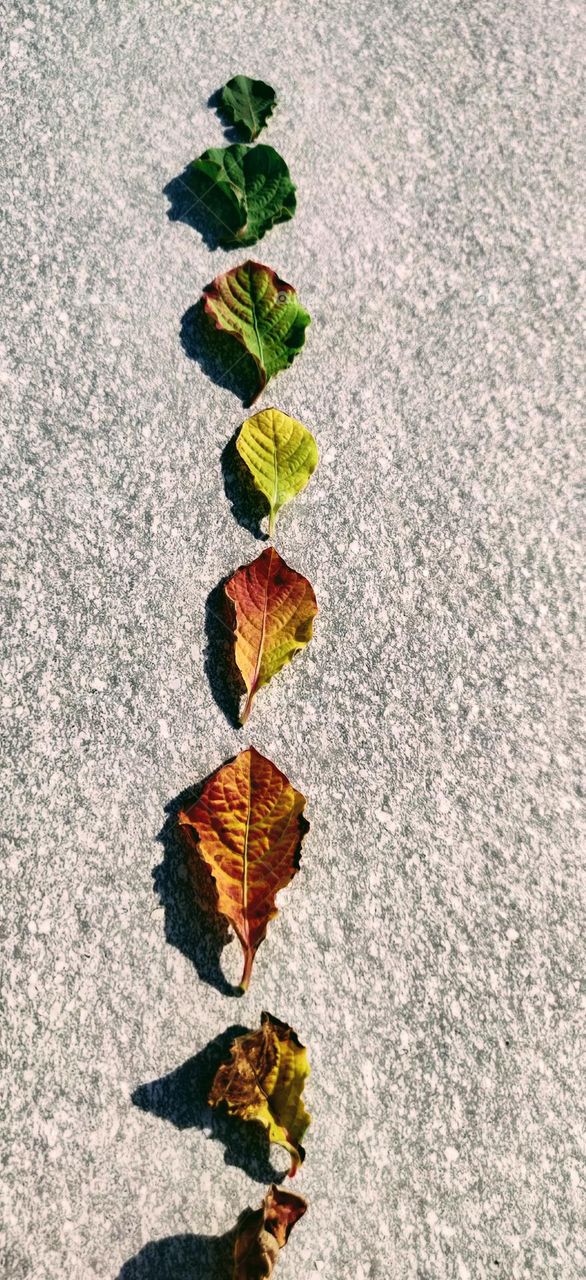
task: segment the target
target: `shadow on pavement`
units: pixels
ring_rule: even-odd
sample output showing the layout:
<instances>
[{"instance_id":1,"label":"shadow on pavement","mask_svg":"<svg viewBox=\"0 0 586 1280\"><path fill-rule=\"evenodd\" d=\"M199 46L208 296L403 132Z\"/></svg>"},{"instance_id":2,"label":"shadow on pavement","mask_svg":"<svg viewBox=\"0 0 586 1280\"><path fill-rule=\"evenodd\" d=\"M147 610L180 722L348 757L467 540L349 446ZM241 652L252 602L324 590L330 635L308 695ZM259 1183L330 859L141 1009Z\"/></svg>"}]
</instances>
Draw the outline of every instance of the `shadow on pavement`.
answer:
<instances>
[{"instance_id":1,"label":"shadow on pavement","mask_svg":"<svg viewBox=\"0 0 586 1280\"><path fill-rule=\"evenodd\" d=\"M215 110L217 116L221 123L224 130L225 139L227 144L242 142L250 144L245 137L243 132L229 122L224 114L221 103L222 88L219 88L210 95L206 104L210 109Z\"/></svg>"},{"instance_id":2,"label":"shadow on pavement","mask_svg":"<svg viewBox=\"0 0 586 1280\"><path fill-rule=\"evenodd\" d=\"M166 941L192 962L201 980L216 988L221 994L235 996L241 994L240 988L235 987L225 978L220 965L221 954L231 935L226 921L215 910L216 895L212 878L195 853L190 854L180 834L177 819L179 811L197 800L211 774L199 783L183 791L165 807L166 821L157 839L164 849L163 860L152 869L153 887L164 909Z\"/></svg>"},{"instance_id":3,"label":"shadow on pavement","mask_svg":"<svg viewBox=\"0 0 586 1280\"><path fill-rule=\"evenodd\" d=\"M270 507L266 497L257 489L250 472L237 450L236 443L240 428L238 428L225 446L221 456L221 466L226 496L231 506L233 516L239 524L253 534L255 538L267 541L267 535L261 528L261 520L269 515Z\"/></svg>"},{"instance_id":4,"label":"shadow on pavement","mask_svg":"<svg viewBox=\"0 0 586 1280\"><path fill-rule=\"evenodd\" d=\"M124 1264L116 1280L231 1280L233 1273L232 1259L235 1235L233 1230L219 1237L186 1234L173 1236L149 1243L137 1254Z\"/></svg>"},{"instance_id":5,"label":"shadow on pavement","mask_svg":"<svg viewBox=\"0 0 586 1280\"><path fill-rule=\"evenodd\" d=\"M203 300L199 299L197 303L190 307L182 317L180 336L182 346L187 356L197 362L205 374L219 386L228 390L240 398L245 406L249 406L259 393L259 375L253 360L240 343L230 334L217 330L211 320L205 314Z\"/></svg>"},{"instance_id":6,"label":"shadow on pavement","mask_svg":"<svg viewBox=\"0 0 586 1280\"><path fill-rule=\"evenodd\" d=\"M170 180L163 189L163 193L169 201L170 207L166 213L170 222L181 222L195 229L201 236L210 251L216 250L221 245L221 227L208 208L191 188L190 166L188 164L181 174Z\"/></svg>"},{"instance_id":7,"label":"shadow on pavement","mask_svg":"<svg viewBox=\"0 0 586 1280\"><path fill-rule=\"evenodd\" d=\"M252 1178L261 1183L280 1182L284 1175L275 1170L270 1160L270 1147L267 1134L261 1125L229 1115L223 1107L211 1108L208 1104L208 1096L219 1065L228 1059L230 1047L235 1037L243 1034L248 1028L235 1024L216 1037L206 1047L175 1070L165 1076L136 1088L131 1095L133 1104L139 1108L173 1124L178 1129L197 1128L207 1130L211 1139L221 1142L225 1147L225 1163L242 1169Z\"/></svg>"},{"instance_id":8,"label":"shadow on pavement","mask_svg":"<svg viewBox=\"0 0 586 1280\"><path fill-rule=\"evenodd\" d=\"M235 622L233 605L226 595L224 587L231 574L225 576L207 596L205 611L206 646L204 656L204 667L215 702L226 717L231 727L237 729L241 727L239 715L240 701L245 688L244 683L236 665L234 650L234 628Z\"/></svg>"}]
</instances>

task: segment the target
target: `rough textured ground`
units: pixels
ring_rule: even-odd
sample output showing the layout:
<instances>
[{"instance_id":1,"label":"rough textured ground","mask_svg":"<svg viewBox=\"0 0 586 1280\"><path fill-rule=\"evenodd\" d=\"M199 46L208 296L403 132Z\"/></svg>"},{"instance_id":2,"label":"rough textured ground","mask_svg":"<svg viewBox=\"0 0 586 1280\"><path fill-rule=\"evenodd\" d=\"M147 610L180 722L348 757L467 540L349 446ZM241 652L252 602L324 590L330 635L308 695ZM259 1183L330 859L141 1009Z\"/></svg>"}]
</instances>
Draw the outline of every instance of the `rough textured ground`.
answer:
<instances>
[{"instance_id":1,"label":"rough textured ground","mask_svg":"<svg viewBox=\"0 0 586 1280\"><path fill-rule=\"evenodd\" d=\"M245 2L39 2L1 6L5 40L2 259L8 268L1 378L7 476L2 493L7 529L5 668L8 770L4 791L5 1118L4 1276L20 1280L221 1280L230 1230L244 1205L259 1203L271 1174L266 1150L206 1111L206 1086L231 1026L254 1026L263 1007L291 1022L310 1051L312 1125L298 1187L312 1203L280 1261L280 1280L485 1280L571 1280L584 1272L580 1251L578 981L581 965L578 812L578 246L581 9L565 0L397 0ZM285 153L300 195L296 219L273 230L254 252L296 286L313 319L304 355L262 397L303 420L318 436L322 464L304 495L279 519L278 549L314 582L321 609L313 644L258 700L246 732L234 730L223 711L212 616L206 660L206 600L221 579L263 546L232 512L233 481L222 452L245 414L231 386L219 386L186 314L212 276L240 258L212 248L162 191L193 157L225 136L207 96L240 70L275 84L281 102L264 138ZM223 951L197 911L191 921L166 806L250 740L306 792L311 823L302 872L284 894L246 999L225 994L240 965L237 943Z\"/></svg>"}]
</instances>

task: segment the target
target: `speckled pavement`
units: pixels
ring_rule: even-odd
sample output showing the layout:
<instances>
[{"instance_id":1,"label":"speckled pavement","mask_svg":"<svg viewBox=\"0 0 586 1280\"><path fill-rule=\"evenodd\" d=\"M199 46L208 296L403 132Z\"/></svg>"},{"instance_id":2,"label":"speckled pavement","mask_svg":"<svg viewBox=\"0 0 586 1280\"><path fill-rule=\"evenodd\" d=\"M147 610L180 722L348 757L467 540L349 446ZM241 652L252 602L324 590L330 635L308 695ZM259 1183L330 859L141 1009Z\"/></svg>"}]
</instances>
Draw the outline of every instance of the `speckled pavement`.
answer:
<instances>
[{"instance_id":1,"label":"speckled pavement","mask_svg":"<svg viewBox=\"0 0 586 1280\"><path fill-rule=\"evenodd\" d=\"M579 248L582 7L558 0L356 0L185 3L179 0L0 3L3 36L3 295L2 392L5 633L3 875L4 1021L2 1274L11 1280L222 1280L239 1210L258 1203L284 1156L209 1113L205 1090L234 1028L256 1025L263 1008L290 1022L309 1049L311 1126L296 1187L311 1203L279 1261L278 1280L573 1280L584 1273L580 1163L585 1124L578 1035L584 886L577 829L579 798ZM225 137L208 97L237 71L274 83L280 104L263 138L284 153L298 188L298 213L253 250L295 286L313 318L304 352L263 396L314 430L321 463L306 492L279 517L277 548L314 583L320 611L311 646L259 696L245 733L232 727L214 628L218 582L263 547L235 492L228 445L245 414L231 379L223 387L192 313L202 287L240 255L213 249L181 205L176 180L189 160ZM310 827L300 874L283 894L245 999L230 995L241 956L190 907L172 830L176 799L251 740L306 793Z\"/></svg>"}]
</instances>

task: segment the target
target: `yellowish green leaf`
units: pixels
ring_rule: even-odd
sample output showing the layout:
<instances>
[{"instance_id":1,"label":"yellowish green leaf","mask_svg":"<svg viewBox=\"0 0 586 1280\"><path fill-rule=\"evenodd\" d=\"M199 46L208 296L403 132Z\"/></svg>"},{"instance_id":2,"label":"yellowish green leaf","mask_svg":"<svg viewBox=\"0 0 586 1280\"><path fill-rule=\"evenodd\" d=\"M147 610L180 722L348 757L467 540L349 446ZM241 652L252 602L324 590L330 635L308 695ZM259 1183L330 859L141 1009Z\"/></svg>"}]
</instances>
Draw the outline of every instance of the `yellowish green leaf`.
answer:
<instances>
[{"instance_id":1,"label":"yellowish green leaf","mask_svg":"<svg viewBox=\"0 0 586 1280\"><path fill-rule=\"evenodd\" d=\"M268 408L258 412L243 423L236 442L236 448L250 471L257 487L268 500L270 510L269 523L269 535L273 534L276 517L280 509L305 487L318 464L318 451L316 442L311 432L298 421L276 408Z\"/></svg>"}]
</instances>

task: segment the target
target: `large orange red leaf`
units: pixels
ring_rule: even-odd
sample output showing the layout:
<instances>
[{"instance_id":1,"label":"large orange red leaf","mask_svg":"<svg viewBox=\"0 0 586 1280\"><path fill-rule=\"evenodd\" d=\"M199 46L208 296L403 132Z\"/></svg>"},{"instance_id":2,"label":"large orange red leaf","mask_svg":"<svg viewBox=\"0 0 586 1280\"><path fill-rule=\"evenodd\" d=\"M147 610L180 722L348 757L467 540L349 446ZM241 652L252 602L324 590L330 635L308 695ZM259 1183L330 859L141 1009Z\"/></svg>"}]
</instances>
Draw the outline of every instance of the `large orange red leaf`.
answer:
<instances>
[{"instance_id":1,"label":"large orange red leaf","mask_svg":"<svg viewBox=\"0 0 586 1280\"><path fill-rule=\"evenodd\" d=\"M313 588L304 576L289 568L272 546L263 551L255 561L238 569L225 585L225 592L235 608L235 661L246 685L247 697L241 720L243 724L248 717L256 692L272 678L311 639L313 620L318 610Z\"/></svg>"},{"instance_id":2,"label":"large orange red leaf","mask_svg":"<svg viewBox=\"0 0 586 1280\"><path fill-rule=\"evenodd\" d=\"M228 919L240 940L244 954L244 966L241 984L243 991L248 988L255 954L266 933L268 923L278 912L275 902L275 894L289 883L299 868L302 838L310 827L303 815L305 797L293 787L284 774L268 759L251 746L216 772L207 782L198 800L179 813L178 821L190 854L204 862L215 882L218 911Z\"/></svg>"}]
</instances>

